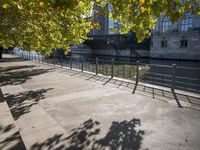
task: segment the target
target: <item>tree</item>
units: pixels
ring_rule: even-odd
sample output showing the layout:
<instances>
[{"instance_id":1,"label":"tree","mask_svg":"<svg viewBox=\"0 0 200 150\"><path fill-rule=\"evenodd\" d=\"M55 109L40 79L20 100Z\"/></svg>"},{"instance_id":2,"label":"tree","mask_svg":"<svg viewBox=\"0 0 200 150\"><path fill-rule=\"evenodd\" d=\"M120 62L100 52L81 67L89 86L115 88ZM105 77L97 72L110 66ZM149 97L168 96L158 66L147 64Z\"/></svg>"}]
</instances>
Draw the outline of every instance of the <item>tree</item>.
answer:
<instances>
[{"instance_id":1,"label":"tree","mask_svg":"<svg viewBox=\"0 0 200 150\"><path fill-rule=\"evenodd\" d=\"M150 29L154 28L156 22L160 14L163 13L170 16L171 21L175 21L181 17L184 17L184 11L191 11L200 15L199 0L193 0L191 4L189 0L184 0L187 2L181 3L181 0L0 0L0 47L8 48L17 45L27 50L34 50L41 53L50 54L51 50L55 48L64 48L66 52L69 50L69 46L73 44L78 44L87 39L87 34L91 29L98 28L99 24L94 24L91 13L94 4L102 7L105 13L107 13L107 4L110 3L112 10L111 17L115 20L119 20L122 27L121 33L125 33L131 30L135 32L138 40L142 41L145 37L150 35Z\"/></svg>"}]
</instances>

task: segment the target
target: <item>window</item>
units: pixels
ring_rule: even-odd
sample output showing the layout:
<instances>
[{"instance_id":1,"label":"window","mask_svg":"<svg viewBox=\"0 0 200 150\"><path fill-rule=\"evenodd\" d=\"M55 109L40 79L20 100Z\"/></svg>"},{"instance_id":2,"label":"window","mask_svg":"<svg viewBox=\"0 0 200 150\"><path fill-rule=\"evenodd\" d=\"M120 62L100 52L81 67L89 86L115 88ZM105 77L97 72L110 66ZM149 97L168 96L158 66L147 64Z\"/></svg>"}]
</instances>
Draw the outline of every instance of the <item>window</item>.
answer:
<instances>
[{"instance_id":1,"label":"window","mask_svg":"<svg viewBox=\"0 0 200 150\"><path fill-rule=\"evenodd\" d=\"M188 0L181 0L181 3L185 4L187 1Z\"/></svg>"},{"instance_id":2,"label":"window","mask_svg":"<svg viewBox=\"0 0 200 150\"><path fill-rule=\"evenodd\" d=\"M170 20L168 16L166 16L163 18L162 25L162 32L168 32L169 30L169 28L171 24Z\"/></svg>"},{"instance_id":3,"label":"window","mask_svg":"<svg viewBox=\"0 0 200 150\"><path fill-rule=\"evenodd\" d=\"M186 13L186 18L181 20L181 31L184 32L185 32L191 29L192 27L192 18L191 13Z\"/></svg>"},{"instance_id":4,"label":"window","mask_svg":"<svg viewBox=\"0 0 200 150\"><path fill-rule=\"evenodd\" d=\"M162 42L161 40L161 46L162 48L166 48L167 46L167 42L168 44L167 40L163 40Z\"/></svg>"},{"instance_id":5,"label":"window","mask_svg":"<svg viewBox=\"0 0 200 150\"><path fill-rule=\"evenodd\" d=\"M187 47L188 45L188 41L186 40L181 40L181 47Z\"/></svg>"}]
</instances>

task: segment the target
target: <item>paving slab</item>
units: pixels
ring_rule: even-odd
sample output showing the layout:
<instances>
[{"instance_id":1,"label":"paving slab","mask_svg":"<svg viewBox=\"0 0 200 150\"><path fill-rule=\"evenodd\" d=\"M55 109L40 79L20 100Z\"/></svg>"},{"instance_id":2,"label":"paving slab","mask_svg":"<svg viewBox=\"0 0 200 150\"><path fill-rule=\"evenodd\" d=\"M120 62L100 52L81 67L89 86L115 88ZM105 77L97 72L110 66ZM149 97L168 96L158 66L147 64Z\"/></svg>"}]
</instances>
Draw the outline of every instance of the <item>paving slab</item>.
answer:
<instances>
[{"instance_id":1,"label":"paving slab","mask_svg":"<svg viewBox=\"0 0 200 150\"><path fill-rule=\"evenodd\" d=\"M25 146L23 142L20 134L9 109L7 104L3 97L1 89L0 90L0 148L1 150L5 150L9 149L10 150L14 149L19 150L25 150Z\"/></svg>"}]
</instances>

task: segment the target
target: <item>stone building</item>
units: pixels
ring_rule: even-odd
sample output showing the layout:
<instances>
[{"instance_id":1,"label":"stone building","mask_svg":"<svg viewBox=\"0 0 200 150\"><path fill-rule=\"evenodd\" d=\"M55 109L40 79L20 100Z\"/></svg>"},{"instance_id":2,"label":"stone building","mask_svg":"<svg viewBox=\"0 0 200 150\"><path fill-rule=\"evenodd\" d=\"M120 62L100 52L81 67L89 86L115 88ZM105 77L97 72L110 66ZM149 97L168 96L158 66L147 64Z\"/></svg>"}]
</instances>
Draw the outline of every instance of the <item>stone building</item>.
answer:
<instances>
[{"instance_id":1,"label":"stone building","mask_svg":"<svg viewBox=\"0 0 200 150\"><path fill-rule=\"evenodd\" d=\"M200 15L193 15L190 13L186 13L186 14L185 18L180 19L176 22L172 24L168 16L162 15L160 17L156 24L156 27L154 31L153 29L152 43L151 47L150 56L152 58L156 58L175 59L196 60L200 60Z\"/></svg>"},{"instance_id":2,"label":"stone building","mask_svg":"<svg viewBox=\"0 0 200 150\"><path fill-rule=\"evenodd\" d=\"M193 15L190 13L186 13L186 17L183 18L174 23L171 22L168 16L160 15L159 19L156 24L156 28L152 31L151 44L151 48L150 53L147 54L148 51L143 51L141 49L137 49L137 45L135 50L139 50L140 56L142 57L146 57L164 59L192 60L200 60L200 15ZM101 24L101 29L93 30L87 35L93 39L89 40L84 43L88 48L88 52L85 47L82 51L82 48L72 48L73 53L81 53L85 51L84 53L99 55L125 56L130 57L136 57L130 53L126 52L130 50L122 50L113 46L113 41L119 41L119 33L120 25L114 21L109 18L109 13L103 16L97 13L93 13L94 22ZM94 5L94 9L101 11L101 7L95 6ZM110 9L108 4L108 9L111 11ZM143 50L147 49L142 49ZM76 52L79 51L81 52Z\"/></svg>"}]
</instances>

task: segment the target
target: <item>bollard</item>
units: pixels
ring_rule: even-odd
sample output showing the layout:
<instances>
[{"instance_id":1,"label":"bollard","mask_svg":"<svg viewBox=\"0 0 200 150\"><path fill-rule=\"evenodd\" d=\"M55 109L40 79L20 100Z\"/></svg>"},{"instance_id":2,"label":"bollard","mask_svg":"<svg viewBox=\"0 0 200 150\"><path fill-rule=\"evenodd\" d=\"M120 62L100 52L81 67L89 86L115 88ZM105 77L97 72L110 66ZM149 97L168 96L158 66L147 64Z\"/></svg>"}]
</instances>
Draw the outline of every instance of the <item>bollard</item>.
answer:
<instances>
[{"instance_id":1,"label":"bollard","mask_svg":"<svg viewBox=\"0 0 200 150\"><path fill-rule=\"evenodd\" d=\"M98 58L96 58L96 76L98 73Z\"/></svg>"},{"instance_id":2,"label":"bollard","mask_svg":"<svg viewBox=\"0 0 200 150\"><path fill-rule=\"evenodd\" d=\"M171 91L174 91L175 87L176 79L176 64L173 64L172 69L172 80L171 87Z\"/></svg>"},{"instance_id":3,"label":"bollard","mask_svg":"<svg viewBox=\"0 0 200 150\"><path fill-rule=\"evenodd\" d=\"M131 93L135 94L136 89L139 81L139 61L137 61L137 62L136 66L137 64L136 69L136 80L133 92Z\"/></svg>"},{"instance_id":4,"label":"bollard","mask_svg":"<svg viewBox=\"0 0 200 150\"><path fill-rule=\"evenodd\" d=\"M112 79L114 75L113 74L114 61L114 59L112 59L111 62L111 77Z\"/></svg>"}]
</instances>

